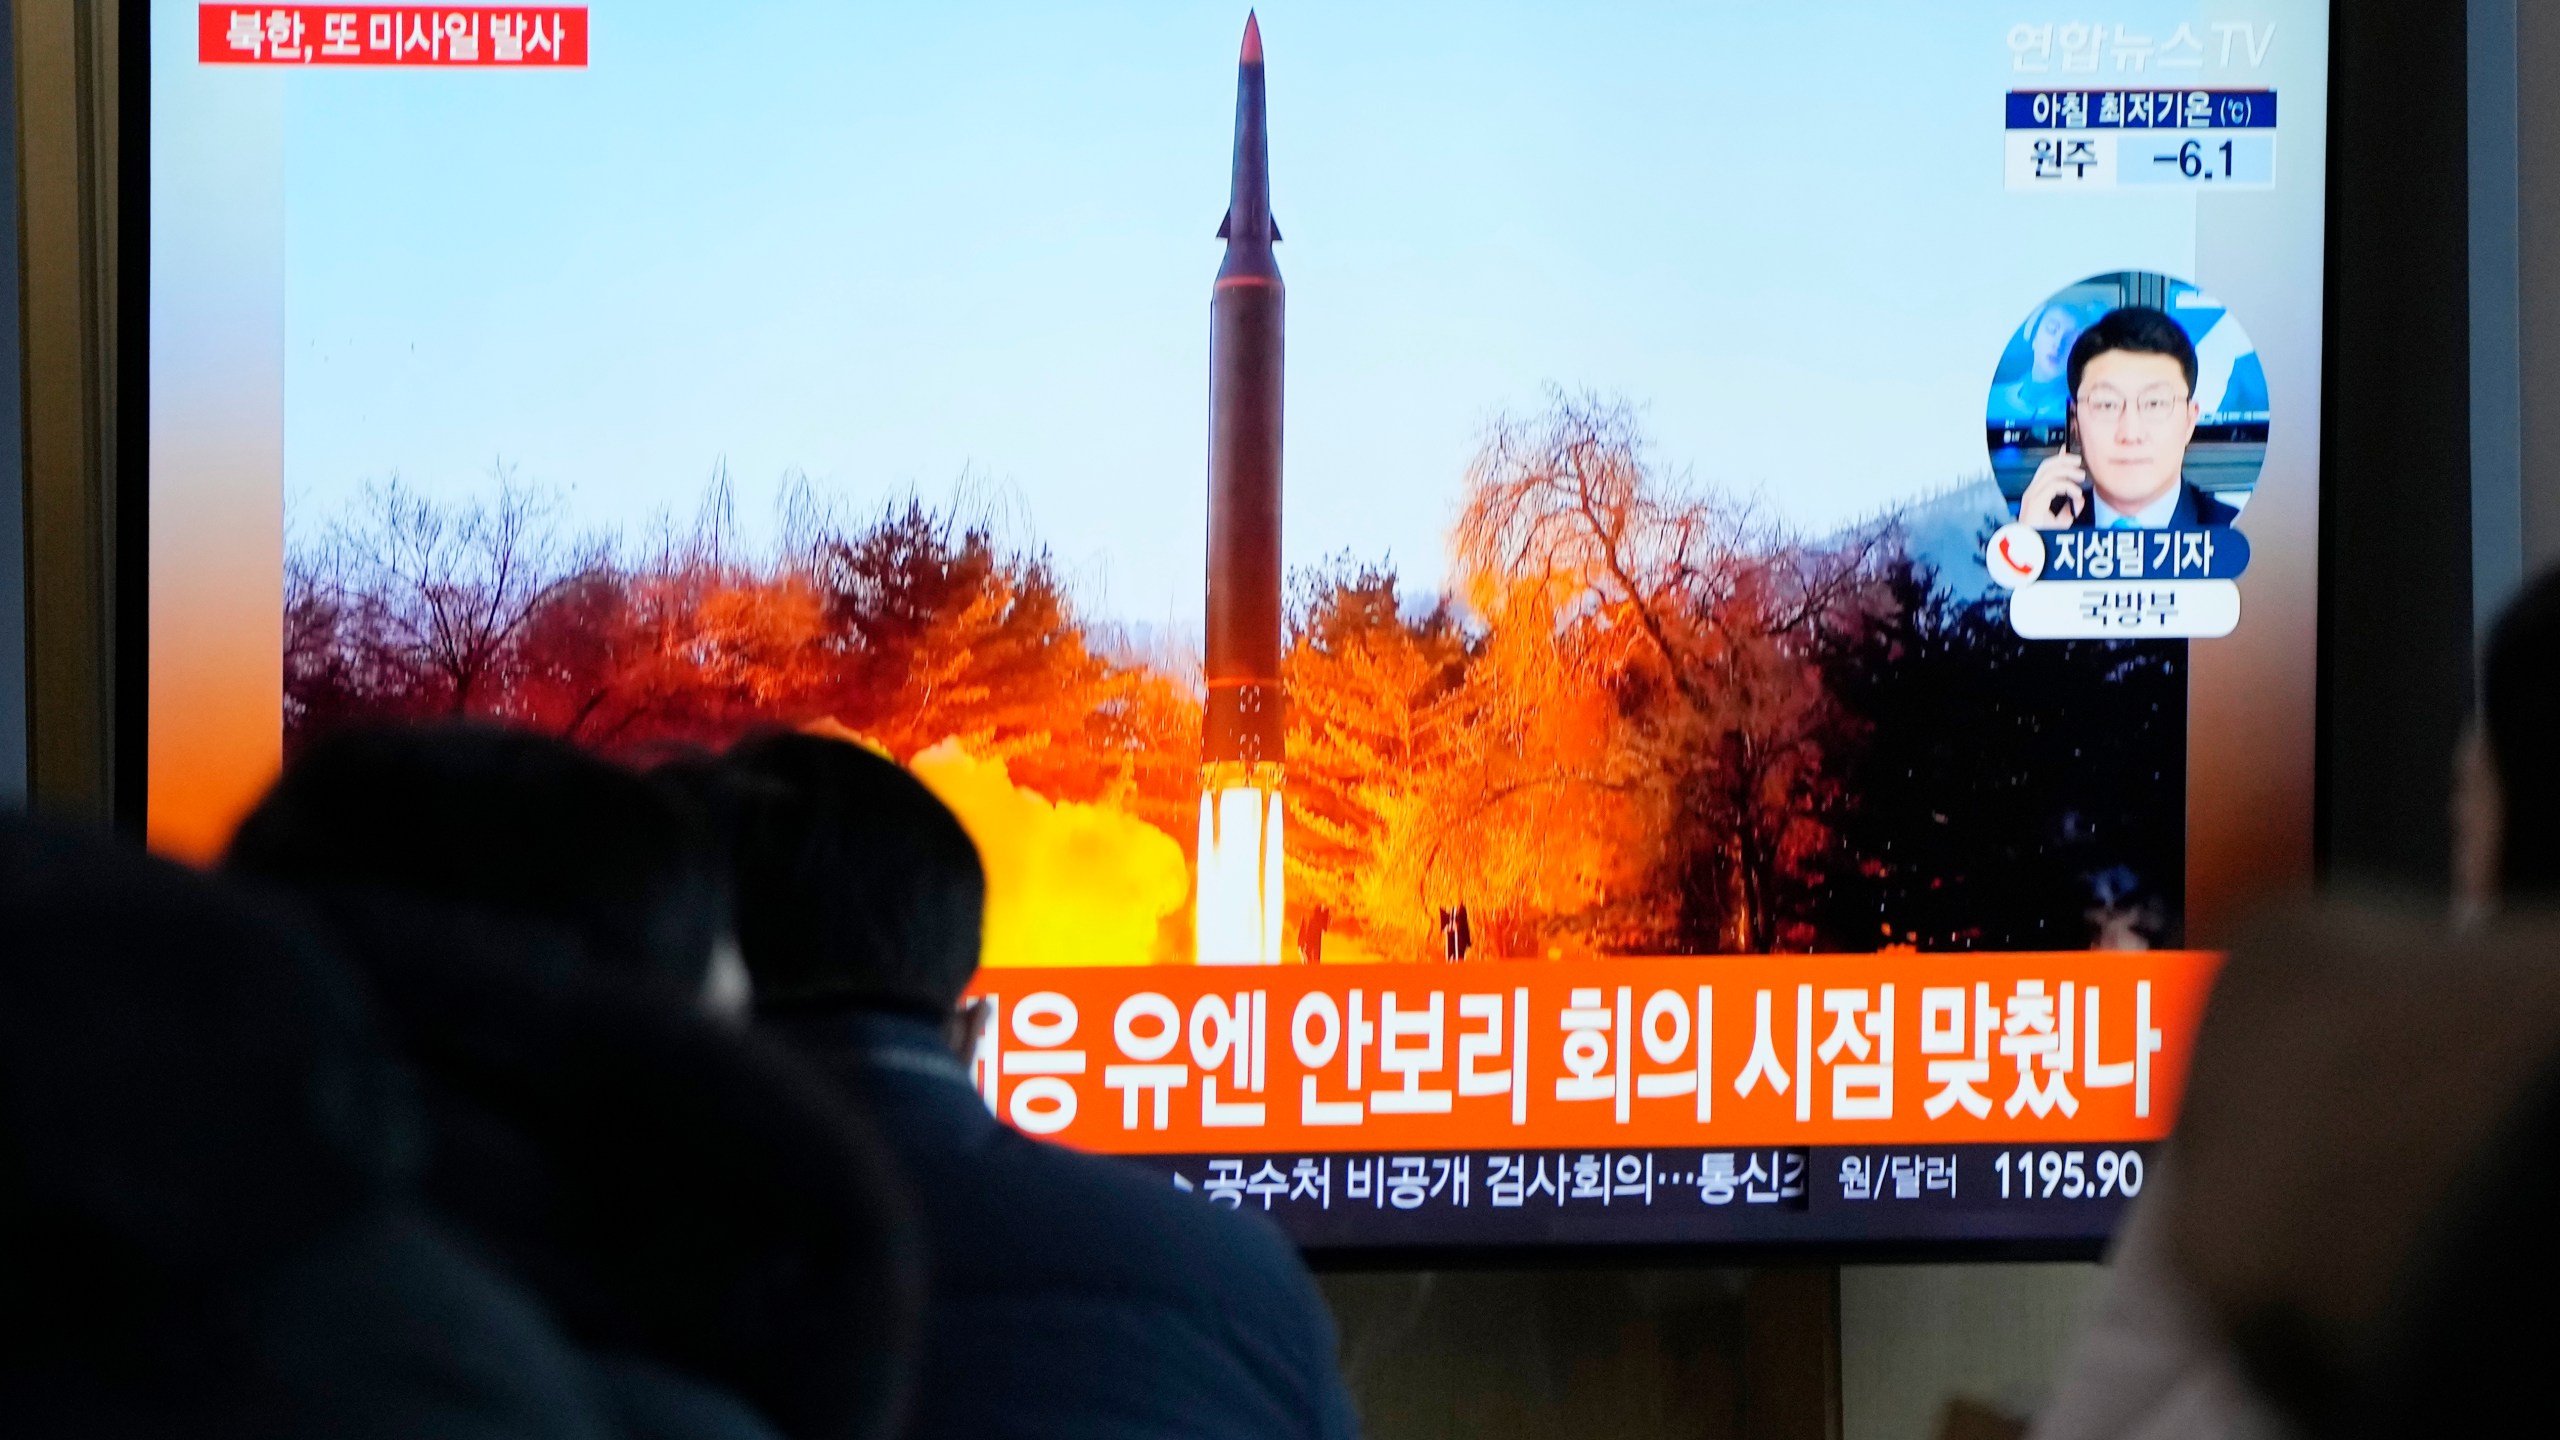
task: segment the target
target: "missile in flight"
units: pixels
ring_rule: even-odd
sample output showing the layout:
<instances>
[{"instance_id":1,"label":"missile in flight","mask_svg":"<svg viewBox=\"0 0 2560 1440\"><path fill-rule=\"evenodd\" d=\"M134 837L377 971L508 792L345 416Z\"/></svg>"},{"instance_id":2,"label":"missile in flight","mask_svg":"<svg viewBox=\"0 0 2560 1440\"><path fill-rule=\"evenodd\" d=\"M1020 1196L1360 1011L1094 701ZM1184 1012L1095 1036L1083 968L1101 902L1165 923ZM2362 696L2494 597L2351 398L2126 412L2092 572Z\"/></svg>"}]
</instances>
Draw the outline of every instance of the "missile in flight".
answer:
<instances>
[{"instance_id":1,"label":"missile in flight","mask_svg":"<svg viewBox=\"0 0 2560 1440\"><path fill-rule=\"evenodd\" d=\"M1206 682L1196 932L1199 963L1276 963L1281 959L1283 892L1281 795L1285 716L1281 669L1282 442L1285 294L1273 247L1281 238L1270 209L1264 53L1257 18L1249 13L1240 53L1229 207L1217 234L1226 247L1212 290L1204 668Z\"/></svg>"}]
</instances>

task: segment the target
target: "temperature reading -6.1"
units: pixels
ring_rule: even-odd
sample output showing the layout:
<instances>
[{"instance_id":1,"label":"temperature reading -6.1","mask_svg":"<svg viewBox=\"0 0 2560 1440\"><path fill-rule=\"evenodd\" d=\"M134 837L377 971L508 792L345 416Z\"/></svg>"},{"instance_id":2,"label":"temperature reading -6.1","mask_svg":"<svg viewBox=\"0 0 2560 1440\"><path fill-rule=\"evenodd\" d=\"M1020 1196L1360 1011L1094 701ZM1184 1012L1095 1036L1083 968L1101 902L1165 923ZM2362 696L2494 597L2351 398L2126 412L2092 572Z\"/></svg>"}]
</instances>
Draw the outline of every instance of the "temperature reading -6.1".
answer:
<instances>
[{"instance_id":1,"label":"temperature reading -6.1","mask_svg":"<svg viewBox=\"0 0 2560 1440\"><path fill-rule=\"evenodd\" d=\"M2234 173L2234 142L2226 139L2218 145L2219 165L2215 167L2214 150L2208 150L2202 140L2188 139L2174 155L2165 154L2154 157L2155 163L2164 164L2174 160L2182 176L2189 179L2230 178Z\"/></svg>"},{"instance_id":2,"label":"temperature reading -6.1","mask_svg":"<svg viewBox=\"0 0 2560 1440\"><path fill-rule=\"evenodd\" d=\"M2210 188L2250 188L2272 184L2274 136L2269 130L2153 136L2146 145L2128 136L2121 183L2139 185L2192 186ZM2148 164L2131 163L2139 154Z\"/></svg>"},{"instance_id":3,"label":"temperature reading -6.1","mask_svg":"<svg viewBox=\"0 0 2560 1440\"><path fill-rule=\"evenodd\" d=\"M2001 1151L1994 1162L2002 1199L2076 1199L2138 1196L2144 1180L2144 1163L2139 1151L2100 1150L2094 1151Z\"/></svg>"}]
</instances>

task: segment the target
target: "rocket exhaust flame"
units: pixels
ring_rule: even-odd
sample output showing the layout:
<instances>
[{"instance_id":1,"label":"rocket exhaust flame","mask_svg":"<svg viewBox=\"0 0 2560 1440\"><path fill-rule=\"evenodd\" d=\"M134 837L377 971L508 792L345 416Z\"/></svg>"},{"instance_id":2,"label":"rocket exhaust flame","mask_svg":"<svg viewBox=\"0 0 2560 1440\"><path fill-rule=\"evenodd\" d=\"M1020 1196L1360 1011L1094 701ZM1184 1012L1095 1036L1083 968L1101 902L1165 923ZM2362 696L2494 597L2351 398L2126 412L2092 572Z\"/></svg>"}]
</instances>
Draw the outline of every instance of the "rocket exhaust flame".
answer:
<instances>
[{"instance_id":1,"label":"rocket exhaust flame","mask_svg":"<svg viewBox=\"0 0 2560 1440\"><path fill-rule=\"evenodd\" d=\"M1204 662L1207 696L1203 733L1201 823L1195 912L1196 959L1201 963L1279 963L1284 926L1282 789L1284 719L1280 664L1284 290L1272 247L1280 238L1270 207L1264 63L1258 20L1249 14L1240 55L1230 205L1217 233L1226 248L1212 291L1209 486Z\"/></svg>"},{"instance_id":2,"label":"rocket exhaust flame","mask_svg":"<svg viewBox=\"0 0 2560 1440\"><path fill-rule=\"evenodd\" d=\"M1201 799L1196 914L1196 959L1203 964L1274 964L1282 960L1284 827L1278 767L1229 768L1228 775L1211 774Z\"/></svg>"}]
</instances>

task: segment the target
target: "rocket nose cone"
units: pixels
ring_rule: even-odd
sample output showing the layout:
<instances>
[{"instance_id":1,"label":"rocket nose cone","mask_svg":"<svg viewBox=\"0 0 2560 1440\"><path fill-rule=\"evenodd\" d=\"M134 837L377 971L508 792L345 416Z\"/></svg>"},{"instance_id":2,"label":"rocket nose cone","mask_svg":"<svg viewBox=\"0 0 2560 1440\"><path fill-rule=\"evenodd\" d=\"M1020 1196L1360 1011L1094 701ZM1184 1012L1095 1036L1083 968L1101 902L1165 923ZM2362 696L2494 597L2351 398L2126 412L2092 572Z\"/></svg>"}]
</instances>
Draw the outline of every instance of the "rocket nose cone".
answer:
<instances>
[{"instance_id":1,"label":"rocket nose cone","mask_svg":"<svg viewBox=\"0 0 2560 1440\"><path fill-rule=\"evenodd\" d=\"M1240 63L1247 65L1259 65L1263 63L1262 43L1256 14L1249 10L1241 48Z\"/></svg>"}]
</instances>

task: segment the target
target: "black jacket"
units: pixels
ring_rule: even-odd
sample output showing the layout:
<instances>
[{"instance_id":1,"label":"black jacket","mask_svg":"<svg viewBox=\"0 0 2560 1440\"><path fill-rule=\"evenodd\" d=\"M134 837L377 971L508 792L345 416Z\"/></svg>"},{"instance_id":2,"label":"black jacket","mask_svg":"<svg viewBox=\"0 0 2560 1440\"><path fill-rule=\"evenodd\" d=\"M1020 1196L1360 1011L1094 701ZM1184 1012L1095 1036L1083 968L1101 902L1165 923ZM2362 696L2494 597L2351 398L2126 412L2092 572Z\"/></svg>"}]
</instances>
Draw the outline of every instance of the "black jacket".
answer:
<instances>
[{"instance_id":1,"label":"black jacket","mask_svg":"<svg viewBox=\"0 0 2560 1440\"><path fill-rule=\"evenodd\" d=\"M925 1338L908 1434L923 1440L1117 1440L1299 1437L1338 1440L1356 1431L1337 1369L1333 1325L1300 1259L1276 1230L1256 1217L1223 1212L1119 1162L1035 1141L997 1123L928 1021L861 1011L767 1017L765 1022L821 1061L871 1112L910 1180L925 1224L929 1272Z\"/></svg>"},{"instance_id":2,"label":"black jacket","mask_svg":"<svg viewBox=\"0 0 2560 1440\"><path fill-rule=\"evenodd\" d=\"M886 1159L821 1078L781 1048L699 1013L689 999L586 964L572 947L372 895L324 896L322 907L377 994L387 1027L420 1073L432 1137L423 1182L428 1202L507 1273L529 1286L581 1348L728 1391L793 1440L879 1435L892 1419L905 1385L920 1279L907 1206Z\"/></svg>"}]
</instances>

